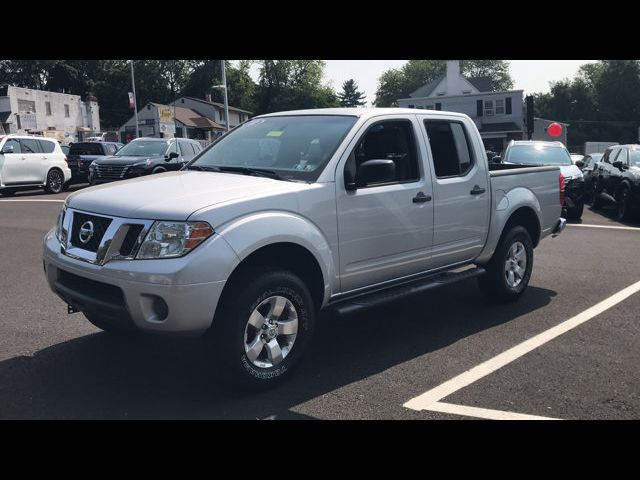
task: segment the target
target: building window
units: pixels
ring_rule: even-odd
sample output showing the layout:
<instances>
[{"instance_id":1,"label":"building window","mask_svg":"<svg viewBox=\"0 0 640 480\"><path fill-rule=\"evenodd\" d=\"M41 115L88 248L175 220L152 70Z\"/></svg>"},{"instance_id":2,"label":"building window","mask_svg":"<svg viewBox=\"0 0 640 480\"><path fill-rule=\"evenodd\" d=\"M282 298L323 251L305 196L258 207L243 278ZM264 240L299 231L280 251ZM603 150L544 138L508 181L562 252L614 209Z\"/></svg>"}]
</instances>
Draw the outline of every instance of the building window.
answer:
<instances>
[{"instance_id":1,"label":"building window","mask_svg":"<svg viewBox=\"0 0 640 480\"><path fill-rule=\"evenodd\" d=\"M415 105L411 104L407 106L409 107L407 108L415 108Z\"/></svg>"},{"instance_id":2,"label":"building window","mask_svg":"<svg viewBox=\"0 0 640 480\"><path fill-rule=\"evenodd\" d=\"M504 99L496 99L495 102L495 114L498 115L504 115L505 111L505 104Z\"/></svg>"},{"instance_id":3,"label":"building window","mask_svg":"<svg viewBox=\"0 0 640 480\"><path fill-rule=\"evenodd\" d=\"M484 100L484 115L487 116L492 116L494 115L494 111L493 100Z\"/></svg>"},{"instance_id":4,"label":"building window","mask_svg":"<svg viewBox=\"0 0 640 480\"><path fill-rule=\"evenodd\" d=\"M427 105L426 108L428 110L434 110L434 105Z\"/></svg>"},{"instance_id":5,"label":"building window","mask_svg":"<svg viewBox=\"0 0 640 480\"><path fill-rule=\"evenodd\" d=\"M424 109L424 106L420 105L418 105L417 108L420 109Z\"/></svg>"},{"instance_id":6,"label":"building window","mask_svg":"<svg viewBox=\"0 0 640 480\"><path fill-rule=\"evenodd\" d=\"M46 115L49 116L51 116L51 104L48 100L47 102L45 102Z\"/></svg>"},{"instance_id":7,"label":"building window","mask_svg":"<svg viewBox=\"0 0 640 480\"><path fill-rule=\"evenodd\" d=\"M64 107L65 117L68 118L70 117L69 105L68 104L64 104Z\"/></svg>"}]
</instances>

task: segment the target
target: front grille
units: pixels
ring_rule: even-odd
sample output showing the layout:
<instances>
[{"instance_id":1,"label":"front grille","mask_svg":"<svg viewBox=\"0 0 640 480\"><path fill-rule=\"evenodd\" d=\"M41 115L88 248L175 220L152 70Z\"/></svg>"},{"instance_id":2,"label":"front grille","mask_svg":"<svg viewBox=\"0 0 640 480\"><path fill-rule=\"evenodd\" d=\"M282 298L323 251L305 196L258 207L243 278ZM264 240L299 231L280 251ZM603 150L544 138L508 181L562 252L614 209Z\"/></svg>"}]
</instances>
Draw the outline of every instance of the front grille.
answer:
<instances>
[{"instance_id":1,"label":"front grille","mask_svg":"<svg viewBox=\"0 0 640 480\"><path fill-rule=\"evenodd\" d=\"M143 229L144 225L138 225L131 225L125 237L119 250L121 256L129 256L133 253L132 251L136 244L138 238Z\"/></svg>"},{"instance_id":2,"label":"front grille","mask_svg":"<svg viewBox=\"0 0 640 480\"><path fill-rule=\"evenodd\" d=\"M115 180L124 178L129 168L129 165L102 165L95 163L95 174L97 178L106 179L111 179Z\"/></svg>"},{"instance_id":3,"label":"front grille","mask_svg":"<svg viewBox=\"0 0 640 480\"><path fill-rule=\"evenodd\" d=\"M78 212L73 212L73 221L70 241L73 246L76 247L93 252L97 252L103 237L112 220L110 218L86 214ZM79 236L80 228L89 220L93 225L93 234L87 243L82 243Z\"/></svg>"}]
</instances>

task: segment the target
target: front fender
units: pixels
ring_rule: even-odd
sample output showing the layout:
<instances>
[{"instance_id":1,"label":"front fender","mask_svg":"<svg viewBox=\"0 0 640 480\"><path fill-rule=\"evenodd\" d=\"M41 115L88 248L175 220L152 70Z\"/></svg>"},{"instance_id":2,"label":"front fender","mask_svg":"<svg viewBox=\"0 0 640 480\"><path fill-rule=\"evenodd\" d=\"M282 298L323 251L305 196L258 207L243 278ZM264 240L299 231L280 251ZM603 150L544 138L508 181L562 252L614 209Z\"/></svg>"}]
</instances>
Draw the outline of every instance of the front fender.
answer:
<instances>
[{"instance_id":1,"label":"front fender","mask_svg":"<svg viewBox=\"0 0 640 480\"><path fill-rule=\"evenodd\" d=\"M290 212L278 211L264 211L237 218L226 224L219 226L216 230L227 242L236 253L241 261L262 247L278 243L294 243L308 250L315 258L322 272L324 288L324 304L335 289L336 271L329 243L318 227L308 219Z\"/></svg>"},{"instance_id":2,"label":"front fender","mask_svg":"<svg viewBox=\"0 0 640 480\"><path fill-rule=\"evenodd\" d=\"M496 248L507 222L514 212L522 207L529 208L535 212L537 219L544 218L540 203L535 193L526 187L517 187L507 192L500 190L494 191L490 225L488 238L484 248L476 260L476 263L483 264L488 262L491 258ZM540 225L541 233L541 238L544 233L545 226Z\"/></svg>"}]
</instances>

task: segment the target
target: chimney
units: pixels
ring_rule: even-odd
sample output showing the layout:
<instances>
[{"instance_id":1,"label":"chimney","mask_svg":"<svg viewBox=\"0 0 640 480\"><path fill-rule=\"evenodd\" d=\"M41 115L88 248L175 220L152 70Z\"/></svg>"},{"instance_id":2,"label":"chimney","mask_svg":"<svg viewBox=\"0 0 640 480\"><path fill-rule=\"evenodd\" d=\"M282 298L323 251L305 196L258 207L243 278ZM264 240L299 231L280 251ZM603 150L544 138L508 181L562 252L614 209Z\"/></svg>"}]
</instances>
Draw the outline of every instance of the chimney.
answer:
<instances>
[{"instance_id":1,"label":"chimney","mask_svg":"<svg viewBox=\"0 0 640 480\"><path fill-rule=\"evenodd\" d=\"M447 69L446 74L448 79L449 77L453 78L458 78L460 75L460 67L459 60L447 60Z\"/></svg>"}]
</instances>

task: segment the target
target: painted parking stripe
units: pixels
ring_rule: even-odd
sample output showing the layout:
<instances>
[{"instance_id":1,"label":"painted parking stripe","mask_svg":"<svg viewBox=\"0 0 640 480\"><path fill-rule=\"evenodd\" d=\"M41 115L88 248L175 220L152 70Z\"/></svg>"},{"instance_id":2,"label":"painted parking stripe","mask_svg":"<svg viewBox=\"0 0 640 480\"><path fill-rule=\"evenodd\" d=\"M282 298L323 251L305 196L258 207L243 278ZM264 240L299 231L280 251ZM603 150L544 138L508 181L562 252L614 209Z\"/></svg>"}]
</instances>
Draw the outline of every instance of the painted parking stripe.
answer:
<instances>
[{"instance_id":1,"label":"painted parking stripe","mask_svg":"<svg viewBox=\"0 0 640 480\"><path fill-rule=\"evenodd\" d=\"M430 406L428 410L443 413L479 418L495 420L561 420L556 418L531 415L505 411L466 406L442 402L435 402Z\"/></svg>"},{"instance_id":2,"label":"painted parking stripe","mask_svg":"<svg viewBox=\"0 0 640 480\"><path fill-rule=\"evenodd\" d=\"M461 389L492 373L555 338L588 321L626 299L640 290L640 280L577 315L523 342L500 354L470 369L434 388L406 402L403 406L415 410L430 410L435 403Z\"/></svg>"},{"instance_id":3,"label":"painted parking stripe","mask_svg":"<svg viewBox=\"0 0 640 480\"><path fill-rule=\"evenodd\" d=\"M640 231L640 228L636 227L616 226L595 225L587 224L567 224L567 226L574 227L592 228L609 229L625 230L636 231Z\"/></svg>"},{"instance_id":4,"label":"painted parking stripe","mask_svg":"<svg viewBox=\"0 0 640 480\"><path fill-rule=\"evenodd\" d=\"M66 201L63 199L12 199L6 200L2 199L4 200L0 200L0 203L22 202L56 202L56 203Z\"/></svg>"}]
</instances>

